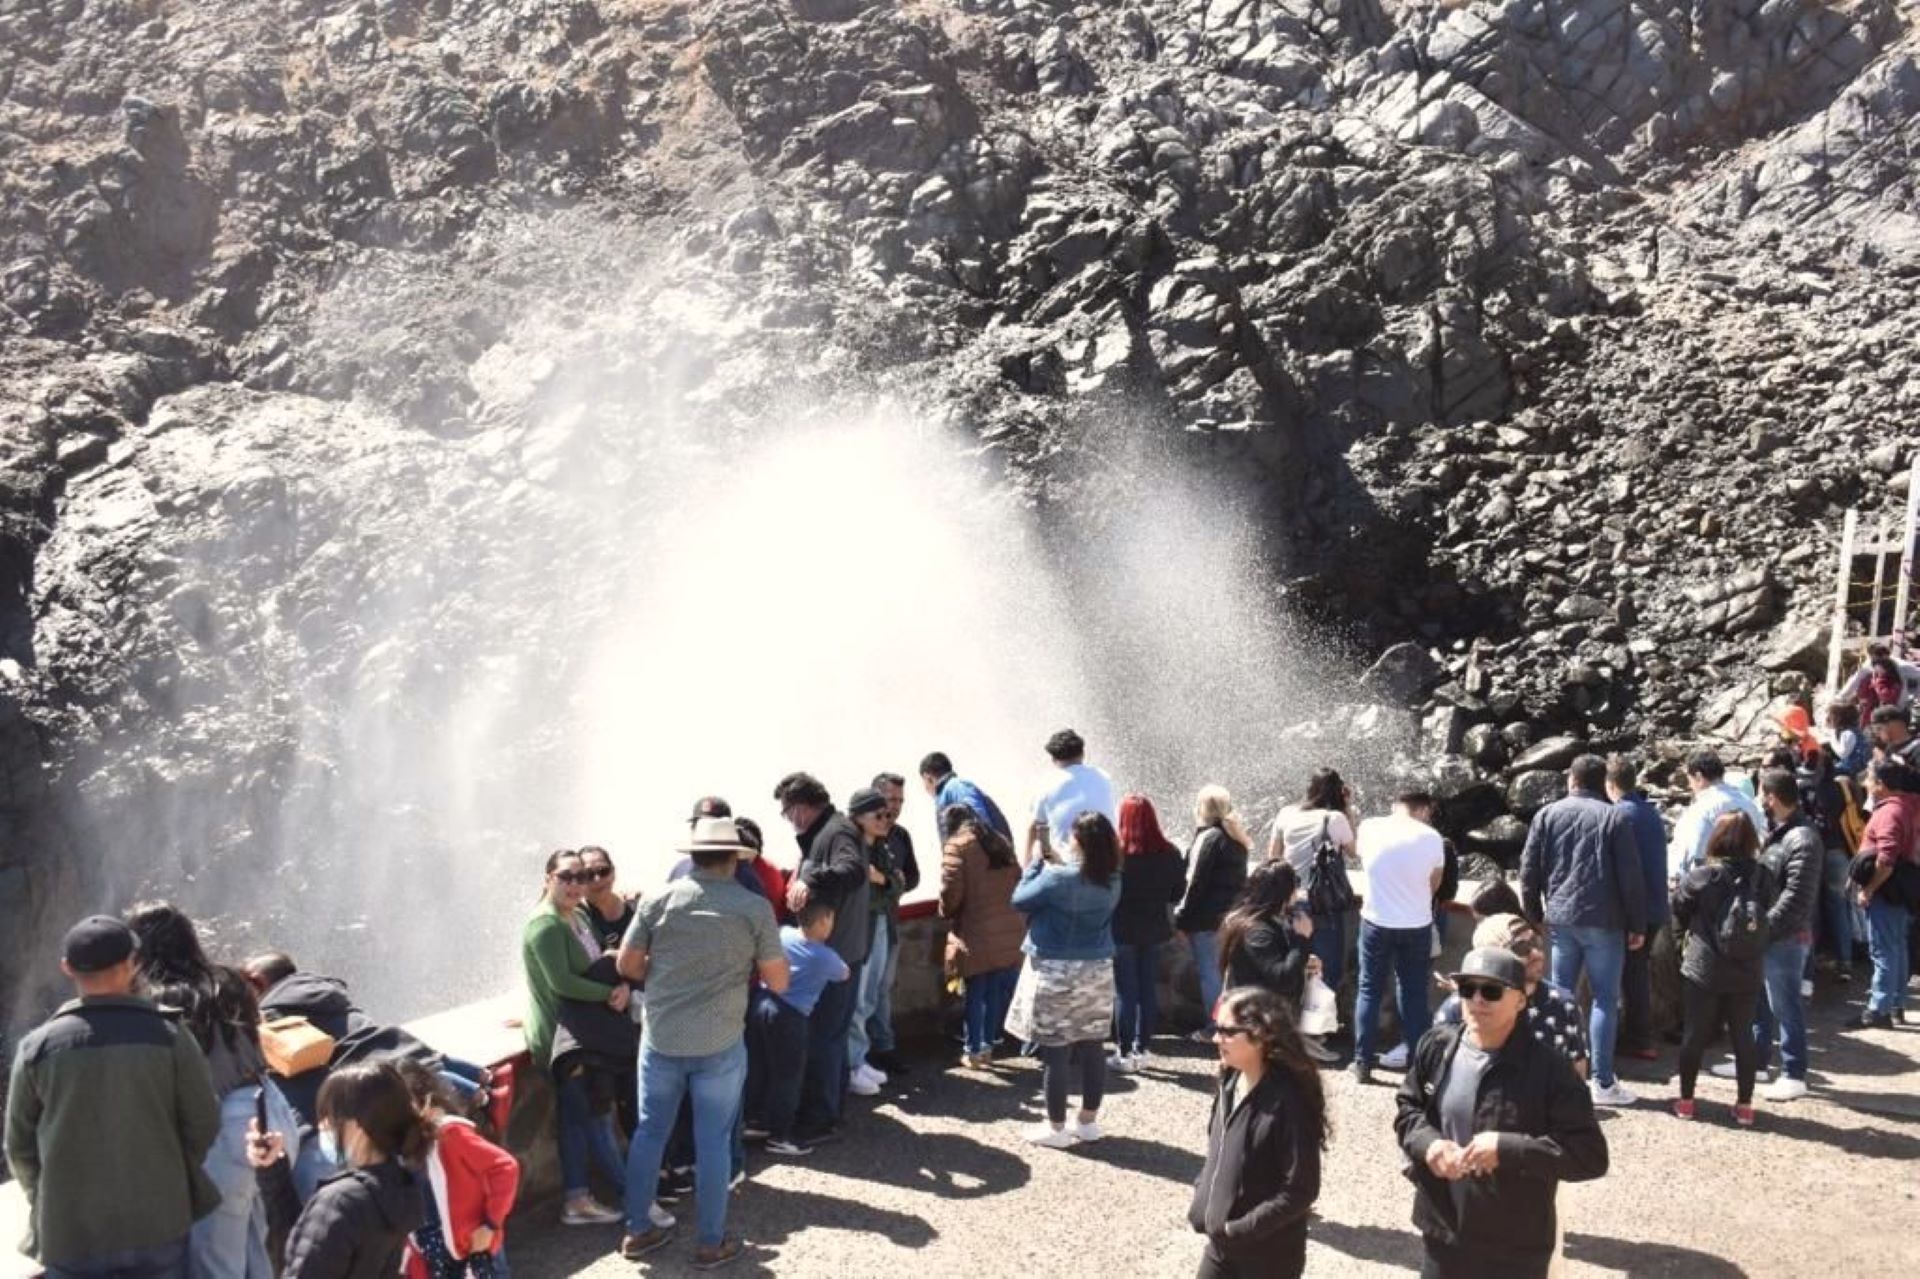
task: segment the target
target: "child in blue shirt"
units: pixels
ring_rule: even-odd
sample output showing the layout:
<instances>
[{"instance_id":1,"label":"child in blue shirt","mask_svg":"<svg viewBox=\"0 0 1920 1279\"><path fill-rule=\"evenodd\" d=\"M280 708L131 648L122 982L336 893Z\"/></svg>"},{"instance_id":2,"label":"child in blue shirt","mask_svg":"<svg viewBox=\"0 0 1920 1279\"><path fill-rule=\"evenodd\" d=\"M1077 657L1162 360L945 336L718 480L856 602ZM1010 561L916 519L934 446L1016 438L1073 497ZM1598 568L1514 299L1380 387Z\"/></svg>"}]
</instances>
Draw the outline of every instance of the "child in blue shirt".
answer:
<instances>
[{"instance_id":1,"label":"child in blue shirt","mask_svg":"<svg viewBox=\"0 0 1920 1279\"><path fill-rule=\"evenodd\" d=\"M812 1152L792 1139L806 1065L809 1018L827 982L848 980L851 972L843 959L825 943L834 927L835 911L831 905L814 899L801 910L796 924L781 928L781 938L791 974L788 989L780 995L759 987L753 992L748 1021L749 1062L745 1096L747 1127L766 1133L766 1149L774 1154L800 1158Z\"/></svg>"}]
</instances>

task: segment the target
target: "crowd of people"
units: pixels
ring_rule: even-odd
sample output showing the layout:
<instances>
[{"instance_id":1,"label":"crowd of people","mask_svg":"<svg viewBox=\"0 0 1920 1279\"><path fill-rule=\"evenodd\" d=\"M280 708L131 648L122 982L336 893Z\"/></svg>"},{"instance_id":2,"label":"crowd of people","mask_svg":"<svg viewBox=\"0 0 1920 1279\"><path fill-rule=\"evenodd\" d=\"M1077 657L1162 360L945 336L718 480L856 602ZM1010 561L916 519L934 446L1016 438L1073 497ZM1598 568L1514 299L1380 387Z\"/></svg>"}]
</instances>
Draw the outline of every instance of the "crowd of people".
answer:
<instances>
[{"instance_id":1,"label":"crowd of people","mask_svg":"<svg viewBox=\"0 0 1920 1279\"><path fill-rule=\"evenodd\" d=\"M1048 739L1049 782L1016 829L993 799L936 751L917 770L936 811L946 982L960 1000L963 1071L1000 1070L1014 1054L1039 1058L1045 1116L1023 1135L1041 1149L1100 1141L1107 1076L1153 1065L1165 950L1178 945L1192 961L1220 1078L1189 1218L1206 1239L1202 1275L1300 1275L1329 1125L1321 1068L1343 1062L1362 1085L1379 1069L1401 1072L1395 1130L1412 1173L1429 1275L1543 1275L1558 1246L1554 1186L1605 1174L1608 1149L1593 1108L1635 1104L1615 1060L1656 1056L1650 955L1663 931L1678 947L1683 996L1676 1117L1697 1119L1696 1082L1715 1036L1726 1036L1736 1124L1752 1125L1758 1076L1781 1063L1766 1100L1787 1104L1808 1092L1805 995L1818 937L1844 981L1863 933L1874 972L1861 1027L1887 1026L1900 1013L1909 970L1908 926L1920 898L1920 746L1910 734L1911 693L1887 686L1864 735L1843 709L1817 734L1803 706L1780 716L1782 744L1746 788L1708 751L1685 761L1692 798L1669 831L1625 758L1575 757L1564 795L1533 818L1516 878L1479 885L1471 949L1441 980L1452 992L1436 1010L1428 998L1460 867L1429 794L1412 788L1363 821L1341 776L1323 768L1273 820L1259 851L1226 789L1199 788L1187 847L1175 846L1150 798L1120 792L1070 729ZM493 1141L514 1080L445 1055L360 1011L344 985L271 952L229 967L207 958L191 920L166 903L76 924L61 961L78 994L20 1046L7 1099L6 1154L32 1205L33 1251L51 1275L505 1275L505 1228L517 1194L519 1165ZM902 898L921 881L901 775L882 772L839 807L819 778L792 772L770 794L800 851L791 873L773 865L761 827L718 796L697 801L673 872L657 892L625 895L606 848L553 851L522 935L528 1057L553 1082L565 1225L621 1224L620 1255L646 1258L673 1242L676 1204L691 1196L694 1269L719 1268L743 1252L727 1213L753 1144L775 1159L803 1159L844 1132L848 1095L871 1095L906 1070L891 1024ZM1382 1045L1390 987L1396 1037Z\"/></svg>"}]
</instances>

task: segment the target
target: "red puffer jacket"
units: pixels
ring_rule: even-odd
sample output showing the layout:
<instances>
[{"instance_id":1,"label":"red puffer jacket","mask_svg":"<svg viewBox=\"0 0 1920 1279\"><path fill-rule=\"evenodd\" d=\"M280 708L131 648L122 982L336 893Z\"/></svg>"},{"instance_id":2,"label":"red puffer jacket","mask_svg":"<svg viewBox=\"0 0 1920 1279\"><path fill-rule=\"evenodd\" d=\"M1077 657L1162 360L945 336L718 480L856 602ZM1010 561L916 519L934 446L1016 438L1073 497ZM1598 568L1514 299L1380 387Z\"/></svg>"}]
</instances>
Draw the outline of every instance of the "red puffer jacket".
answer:
<instances>
[{"instance_id":1,"label":"red puffer jacket","mask_svg":"<svg viewBox=\"0 0 1920 1279\"><path fill-rule=\"evenodd\" d=\"M482 1137L472 1123L460 1117L443 1117L426 1169L440 1226L450 1252L457 1260L471 1254L474 1230L486 1225L494 1231L489 1251L497 1253L504 1243L504 1226L516 1199L521 1169L513 1155ZM409 1279L430 1279L431 1269L410 1236L404 1265Z\"/></svg>"}]
</instances>

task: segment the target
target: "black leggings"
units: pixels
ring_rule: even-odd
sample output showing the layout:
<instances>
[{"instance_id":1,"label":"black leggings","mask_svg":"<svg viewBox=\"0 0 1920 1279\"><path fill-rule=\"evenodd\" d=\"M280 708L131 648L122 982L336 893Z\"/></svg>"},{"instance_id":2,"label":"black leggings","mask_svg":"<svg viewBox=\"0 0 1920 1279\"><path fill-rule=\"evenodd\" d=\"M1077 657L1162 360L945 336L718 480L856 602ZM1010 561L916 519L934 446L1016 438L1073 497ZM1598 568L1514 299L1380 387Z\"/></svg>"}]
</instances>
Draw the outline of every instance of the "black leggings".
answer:
<instances>
[{"instance_id":1,"label":"black leggings","mask_svg":"<svg viewBox=\"0 0 1920 1279\"><path fill-rule=\"evenodd\" d=\"M1066 1118L1070 1078L1073 1068L1078 1066L1081 1091L1081 1110L1097 1113L1103 1098L1106 1066L1103 1043L1098 1040L1082 1040L1068 1045L1044 1046L1039 1049L1044 1068L1044 1092L1049 1121L1056 1126L1064 1125Z\"/></svg>"},{"instance_id":2,"label":"black leggings","mask_svg":"<svg viewBox=\"0 0 1920 1279\"><path fill-rule=\"evenodd\" d=\"M1752 1023L1756 993L1716 994L1688 979L1682 983L1685 1033L1679 1056L1680 1094L1683 1099L1693 1099L1698 1074L1707 1048L1717 1031L1724 1027L1729 1034L1737 1071L1737 1100L1740 1105L1751 1104L1757 1070L1757 1054L1752 1037Z\"/></svg>"}]
</instances>

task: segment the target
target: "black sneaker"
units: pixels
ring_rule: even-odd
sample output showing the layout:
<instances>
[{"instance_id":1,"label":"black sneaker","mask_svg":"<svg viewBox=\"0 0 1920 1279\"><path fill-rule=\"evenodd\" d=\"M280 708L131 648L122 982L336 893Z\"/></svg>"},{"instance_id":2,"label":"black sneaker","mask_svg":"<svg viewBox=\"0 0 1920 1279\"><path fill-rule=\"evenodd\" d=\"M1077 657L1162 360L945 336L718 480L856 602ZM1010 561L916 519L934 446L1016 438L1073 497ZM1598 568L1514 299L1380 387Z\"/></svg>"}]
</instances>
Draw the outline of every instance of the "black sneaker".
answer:
<instances>
[{"instance_id":1,"label":"black sneaker","mask_svg":"<svg viewBox=\"0 0 1920 1279\"><path fill-rule=\"evenodd\" d=\"M1368 1086L1372 1083L1370 1066L1358 1061L1354 1061L1349 1068L1349 1072L1355 1083L1361 1086Z\"/></svg>"},{"instance_id":2,"label":"black sneaker","mask_svg":"<svg viewBox=\"0 0 1920 1279\"><path fill-rule=\"evenodd\" d=\"M695 1183L692 1175L676 1172L662 1173L655 1198L660 1202L667 1203L675 1202L692 1192Z\"/></svg>"},{"instance_id":3,"label":"black sneaker","mask_svg":"<svg viewBox=\"0 0 1920 1279\"><path fill-rule=\"evenodd\" d=\"M896 1052L889 1051L881 1053L869 1053L868 1061L889 1076L902 1076L911 1073L907 1064Z\"/></svg>"},{"instance_id":4,"label":"black sneaker","mask_svg":"<svg viewBox=\"0 0 1920 1279\"><path fill-rule=\"evenodd\" d=\"M1843 1023L1843 1028L1851 1030L1867 1030L1871 1029L1892 1030L1894 1023L1892 1015L1888 1013L1875 1013L1863 1010L1858 1016Z\"/></svg>"},{"instance_id":5,"label":"black sneaker","mask_svg":"<svg viewBox=\"0 0 1920 1279\"><path fill-rule=\"evenodd\" d=\"M817 1146L836 1141L840 1138L840 1131L836 1126L819 1129L812 1129L796 1132L793 1139L796 1144L809 1147Z\"/></svg>"}]
</instances>

